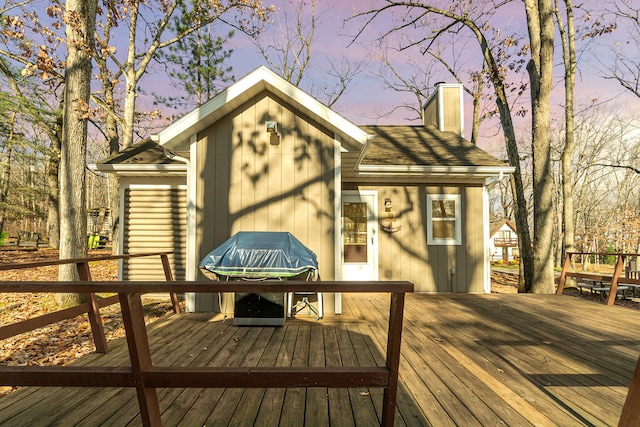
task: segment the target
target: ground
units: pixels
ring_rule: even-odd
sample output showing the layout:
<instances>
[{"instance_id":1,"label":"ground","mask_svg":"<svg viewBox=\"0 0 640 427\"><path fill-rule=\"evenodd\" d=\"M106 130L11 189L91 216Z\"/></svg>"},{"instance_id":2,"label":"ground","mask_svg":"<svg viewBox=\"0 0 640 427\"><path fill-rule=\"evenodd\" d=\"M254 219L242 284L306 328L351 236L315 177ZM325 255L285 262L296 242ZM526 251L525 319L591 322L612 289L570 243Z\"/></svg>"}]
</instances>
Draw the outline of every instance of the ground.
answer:
<instances>
[{"instance_id":1,"label":"ground","mask_svg":"<svg viewBox=\"0 0 640 427\"><path fill-rule=\"evenodd\" d=\"M95 351L86 314L23 334L0 341L0 365L65 365L82 356ZM54 294L0 294L0 326L37 316L55 310ZM0 280L15 281L33 280L42 281L54 281L57 277L57 265L31 269L0 271ZM0 264L35 261L58 258L58 251L40 248L36 251L16 250L6 251L0 250ZM118 304L100 309L107 342L123 336L124 331ZM117 260L91 262L90 267L93 279L99 281L117 280ZM145 320L149 322L173 310L167 296L166 300L144 299ZM109 255L111 250L91 250L88 256ZM0 387L0 397L12 391L10 387Z\"/></svg>"},{"instance_id":2,"label":"ground","mask_svg":"<svg viewBox=\"0 0 640 427\"><path fill-rule=\"evenodd\" d=\"M82 356L94 351L90 328L85 315L4 340L0 341L0 364L9 365L65 365ZM0 326L43 314L56 308L52 294L0 294ZM55 281L57 276L57 266L48 266L35 269L0 271L0 281L17 281L32 280ZM42 248L36 251L0 251L0 263L4 264L8 263L25 262L58 258L58 251ZM491 276L492 282L492 292L503 293L517 293L518 269L494 269ZM100 310L108 342L125 335L118 304ZM98 261L90 265L93 279L100 281L117 280L117 261ZM162 300L145 300L145 319L150 322L173 310L168 299ZM568 289L567 294L593 299L599 303L599 297ZM636 300L616 301L616 304L638 309L640 305ZM89 256L110 254L109 250L91 250ZM0 387L0 397L13 391L10 387Z\"/></svg>"}]
</instances>

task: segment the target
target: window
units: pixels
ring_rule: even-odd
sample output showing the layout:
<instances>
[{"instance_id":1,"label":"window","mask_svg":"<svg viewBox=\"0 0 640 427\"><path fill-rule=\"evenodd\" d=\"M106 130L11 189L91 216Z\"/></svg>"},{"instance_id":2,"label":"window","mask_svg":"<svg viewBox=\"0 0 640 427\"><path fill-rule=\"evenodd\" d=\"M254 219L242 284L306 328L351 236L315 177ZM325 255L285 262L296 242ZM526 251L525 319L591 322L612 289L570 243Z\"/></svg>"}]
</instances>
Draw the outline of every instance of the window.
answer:
<instances>
[{"instance_id":1,"label":"window","mask_svg":"<svg viewBox=\"0 0 640 427\"><path fill-rule=\"evenodd\" d=\"M432 245L461 245L461 239L460 195L454 194L427 195L427 244Z\"/></svg>"},{"instance_id":2,"label":"window","mask_svg":"<svg viewBox=\"0 0 640 427\"><path fill-rule=\"evenodd\" d=\"M368 241L367 234L368 230L367 207L367 202L344 202L343 207L343 224L344 230L343 234L344 244L344 262L366 263L368 259L367 249Z\"/></svg>"}]
</instances>

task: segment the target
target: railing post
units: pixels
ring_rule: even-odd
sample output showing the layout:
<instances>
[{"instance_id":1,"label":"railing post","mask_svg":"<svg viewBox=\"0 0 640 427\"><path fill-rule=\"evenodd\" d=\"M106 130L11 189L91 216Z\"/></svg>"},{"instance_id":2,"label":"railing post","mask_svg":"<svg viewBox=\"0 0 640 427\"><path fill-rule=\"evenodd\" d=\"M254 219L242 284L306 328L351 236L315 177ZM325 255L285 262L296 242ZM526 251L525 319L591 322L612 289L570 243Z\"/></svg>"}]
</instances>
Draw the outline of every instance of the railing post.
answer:
<instances>
[{"instance_id":1,"label":"railing post","mask_svg":"<svg viewBox=\"0 0 640 427\"><path fill-rule=\"evenodd\" d=\"M563 291L566 281L566 275L571 264L571 257L572 253L567 253L561 274L559 279L558 286L556 294L558 295L562 295Z\"/></svg>"},{"instance_id":2,"label":"railing post","mask_svg":"<svg viewBox=\"0 0 640 427\"><path fill-rule=\"evenodd\" d=\"M84 293L83 297L89 308L87 313L91 328L95 346L98 353L107 353L108 347L100 314L98 303L94 293ZM80 281L91 281L92 279L89 267L87 261L75 263L78 273Z\"/></svg>"},{"instance_id":3,"label":"railing post","mask_svg":"<svg viewBox=\"0 0 640 427\"><path fill-rule=\"evenodd\" d=\"M140 294L119 294L119 296L132 368L134 380L143 426L162 426L157 392L155 388L149 388L145 386L143 374L144 370L152 367L152 363L147 333L145 325Z\"/></svg>"},{"instance_id":4,"label":"railing post","mask_svg":"<svg viewBox=\"0 0 640 427\"><path fill-rule=\"evenodd\" d=\"M623 254L619 254L617 260L614 270L611 282L610 290L607 301L607 305L614 305L617 294L618 281L622 273L624 265L625 255Z\"/></svg>"},{"instance_id":5,"label":"railing post","mask_svg":"<svg viewBox=\"0 0 640 427\"><path fill-rule=\"evenodd\" d=\"M166 281L170 282L174 281L173 275L167 254L160 255L162 263ZM178 298L176 293L170 291L170 296L173 307L175 313L181 313L181 309L180 307Z\"/></svg>"},{"instance_id":6,"label":"railing post","mask_svg":"<svg viewBox=\"0 0 640 427\"><path fill-rule=\"evenodd\" d=\"M394 421L396 404L400 356L405 293L391 293L391 298L389 320L386 366L389 370L389 386L384 388L381 426L394 426Z\"/></svg>"},{"instance_id":7,"label":"railing post","mask_svg":"<svg viewBox=\"0 0 640 427\"><path fill-rule=\"evenodd\" d=\"M620 427L638 426L640 418L640 358L639 358L629 387L618 425Z\"/></svg>"}]
</instances>

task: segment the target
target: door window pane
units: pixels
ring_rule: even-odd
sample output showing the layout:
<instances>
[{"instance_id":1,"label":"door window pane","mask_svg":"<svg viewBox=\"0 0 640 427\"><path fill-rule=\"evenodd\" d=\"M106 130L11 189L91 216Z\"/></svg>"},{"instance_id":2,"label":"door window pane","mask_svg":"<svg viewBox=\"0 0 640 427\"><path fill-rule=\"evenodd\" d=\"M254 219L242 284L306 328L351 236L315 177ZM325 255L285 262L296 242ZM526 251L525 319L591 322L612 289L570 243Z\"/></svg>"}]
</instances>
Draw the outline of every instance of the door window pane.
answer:
<instances>
[{"instance_id":1,"label":"door window pane","mask_svg":"<svg viewBox=\"0 0 640 427\"><path fill-rule=\"evenodd\" d=\"M343 205L343 224L344 230L343 235L344 240L343 244L344 250L344 262L367 262L368 257L367 250L367 243L368 239L367 232L367 206L366 202L345 202Z\"/></svg>"}]
</instances>

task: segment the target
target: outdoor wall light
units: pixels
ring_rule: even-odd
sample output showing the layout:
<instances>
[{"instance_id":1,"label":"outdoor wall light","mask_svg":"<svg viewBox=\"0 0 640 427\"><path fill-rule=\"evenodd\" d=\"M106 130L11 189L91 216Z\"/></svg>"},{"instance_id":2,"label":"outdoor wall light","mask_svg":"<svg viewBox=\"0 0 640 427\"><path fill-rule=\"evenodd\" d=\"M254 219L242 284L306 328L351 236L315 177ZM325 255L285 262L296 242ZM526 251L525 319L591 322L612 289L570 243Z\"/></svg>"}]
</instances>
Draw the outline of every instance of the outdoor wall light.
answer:
<instances>
[{"instance_id":1,"label":"outdoor wall light","mask_svg":"<svg viewBox=\"0 0 640 427\"><path fill-rule=\"evenodd\" d=\"M274 135L272 134L278 135L278 123L275 121L266 121L266 129L268 133Z\"/></svg>"},{"instance_id":2,"label":"outdoor wall light","mask_svg":"<svg viewBox=\"0 0 640 427\"><path fill-rule=\"evenodd\" d=\"M270 136L270 144L273 145L277 145L279 144L279 140L278 123L275 121L266 121L265 123L267 132Z\"/></svg>"}]
</instances>

